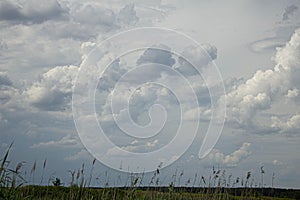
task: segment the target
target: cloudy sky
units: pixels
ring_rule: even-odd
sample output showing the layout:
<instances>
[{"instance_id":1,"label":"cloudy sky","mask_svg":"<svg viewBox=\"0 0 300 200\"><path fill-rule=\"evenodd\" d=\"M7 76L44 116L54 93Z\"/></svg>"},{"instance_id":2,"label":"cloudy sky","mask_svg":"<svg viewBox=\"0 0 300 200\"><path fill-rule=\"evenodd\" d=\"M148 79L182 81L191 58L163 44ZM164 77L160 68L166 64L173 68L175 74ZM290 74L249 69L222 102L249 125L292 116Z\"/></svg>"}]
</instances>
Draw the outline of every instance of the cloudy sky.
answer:
<instances>
[{"instance_id":1,"label":"cloudy sky","mask_svg":"<svg viewBox=\"0 0 300 200\"><path fill-rule=\"evenodd\" d=\"M18 162L25 161L23 173L29 180L32 164L37 161L36 180L41 177L43 162L47 158L47 179L52 176L61 177L66 185L70 182L69 170L78 170L84 162L88 170L94 160L85 147L96 145L90 139L81 141L78 132L85 130L91 138L96 131L87 129L86 124L91 124L89 116L82 116L89 102L84 101L86 89L82 86L96 76L95 108L97 119L107 137L122 150L138 153L158 150L169 143L178 129L182 127L183 143L174 143L169 152L174 152L176 162L162 169L163 175L161 184L167 184L176 171L184 171L184 181L194 177L195 172L208 177L213 166L225 170L234 177L245 177L248 171L252 171L254 184L260 185L260 167L265 166L265 184L270 187L273 173L275 173L274 186L299 188L300 142L300 4L298 0L267 1L194 1L160 0L150 1L90 0L82 2L74 0L1 0L0 5L0 150L2 156L10 143L15 141L9 158L13 168ZM140 34L128 34L116 44L112 42L100 48L95 48L112 35L138 27L160 27L164 30L173 30L197 41L198 46L191 46L182 38L177 39L163 30L158 43L151 29ZM212 151L203 159L198 159L198 153L213 114L218 118L225 119L220 138ZM110 185L117 184L118 174L126 179L127 175L97 162L93 184L100 185L107 181L105 177L107 171L110 175ZM116 148L109 148L97 155L104 159L122 157ZM196 126L196 137L188 150L178 159L181 154L175 151L186 146ZM73 105L81 107L72 111L72 95L74 87L80 97ZM147 37L149 48L132 51ZM122 55L114 55L120 49L131 52ZM157 165L153 160L136 165ZM101 75L104 63L111 63ZM93 67L89 61L94 61L100 70ZM216 75L214 68L218 69L220 74ZM108 52L105 48L115 49ZM130 123L140 125L132 127ZM226 115L222 115L226 107ZM160 158L166 163L166 158Z\"/></svg>"}]
</instances>

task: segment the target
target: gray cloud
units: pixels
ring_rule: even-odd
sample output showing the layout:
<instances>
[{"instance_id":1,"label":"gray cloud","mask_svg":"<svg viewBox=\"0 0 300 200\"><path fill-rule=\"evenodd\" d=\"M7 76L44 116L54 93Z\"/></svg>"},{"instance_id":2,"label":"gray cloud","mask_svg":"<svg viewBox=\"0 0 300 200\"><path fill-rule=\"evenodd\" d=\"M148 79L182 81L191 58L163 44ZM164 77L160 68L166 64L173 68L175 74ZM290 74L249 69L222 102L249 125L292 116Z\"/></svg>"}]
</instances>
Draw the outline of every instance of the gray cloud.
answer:
<instances>
[{"instance_id":1,"label":"gray cloud","mask_svg":"<svg viewBox=\"0 0 300 200\"><path fill-rule=\"evenodd\" d=\"M135 8L134 4L129 4L122 8L118 14L117 18L120 24L123 25L133 25L137 23L139 19L136 14Z\"/></svg>"},{"instance_id":2,"label":"gray cloud","mask_svg":"<svg viewBox=\"0 0 300 200\"><path fill-rule=\"evenodd\" d=\"M124 27L127 27L131 25L135 25L139 19L136 13L134 4L130 4L126 5L118 12L110 8L107 8L100 4L85 3L81 3L70 8L70 12L71 18L75 21L80 23L81 25L88 26L88 29L93 29L96 27L102 31L100 32L105 32L110 31Z\"/></svg>"},{"instance_id":3,"label":"gray cloud","mask_svg":"<svg viewBox=\"0 0 300 200\"><path fill-rule=\"evenodd\" d=\"M49 70L41 76L41 80L32 84L24 93L25 97L30 104L42 110L56 111L63 110L67 109L70 104L71 100L72 91L77 73L79 68L75 66L60 66Z\"/></svg>"},{"instance_id":4,"label":"gray cloud","mask_svg":"<svg viewBox=\"0 0 300 200\"><path fill-rule=\"evenodd\" d=\"M6 20L10 21L15 20L20 20L24 17L23 16L20 10L21 8L20 6L12 4L13 3L3 0L0 4L0 19L2 20Z\"/></svg>"},{"instance_id":5,"label":"gray cloud","mask_svg":"<svg viewBox=\"0 0 300 200\"><path fill-rule=\"evenodd\" d=\"M111 27L115 25L115 23L116 17L114 12L110 9L105 8L96 4L97 5L91 4L82 4L71 10L71 15L74 20L83 24L103 25L104 26Z\"/></svg>"},{"instance_id":6,"label":"gray cloud","mask_svg":"<svg viewBox=\"0 0 300 200\"><path fill-rule=\"evenodd\" d=\"M5 0L0 3L0 20L5 21L10 21L18 23L40 23L48 20L65 18L67 15L68 11L66 8L62 8L60 4L55 0L47 1L43 1L33 0L25 1L21 4L19 4L11 2Z\"/></svg>"},{"instance_id":7,"label":"gray cloud","mask_svg":"<svg viewBox=\"0 0 300 200\"><path fill-rule=\"evenodd\" d=\"M285 40L282 38L272 37L274 38L267 38L255 41L250 44L250 49L254 52L259 53L265 51L271 50L275 50L277 46L278 47L282 47L285 43Z\"/></svg>"},{"instance_id":8,"label":"gray cloud","mask_svg":"<svg viewBox=\"0 0 300 200\"><path fill-rule=\"evenodd\" d=\"M285 11L282 16L282 20L285 21L290 19L290 17L294 15L296 11L297 13L298 9L298 6L294 5L291 5L287 7L286 6Z\"/></svg>"},{"instance_id":9,"label":"gray cloud","mask_svg":"<svg viewBox=\"0 0 300 200\"><path fill-rule=\"evenodd\" d=\"M123 74L127 72L127 69L125 68L126 67L120 66L120 60L118 59L111 63L111 64L100 79L99 81L98 88L99 90L110 91L114 88L115 84L116 84Z\"/></svg>"},{"instance_id":10,"label":"gray cloud","mask_svg":"<svg viewBox=\"0 0 300 200\"><path fill-rule=\"evenodd\" d=\"M58 176L64 176L60 172L80 165L83 159L92 160L79 143L75 135L68 135L76 132L69 108L73 81L78 68L71 69L70 65L78 65L99 42L116 32L135 26L150 26L165 25L195 36L200 40L204 38L215 42L220 51L220 66L224 65L221 71L226 75L241 70L246 79L228 79L225 84L229 95L228 120L237 121L242 129L234 130L229 122L225 126L223 138L227 138L231 131L240 139L240 146L235 149L228 145L221 151L215 150L209 160L225 166L238 166L233 173L241 173L250 168L254 169L261 160L266 160L266 156L260 154L259 143L264 147L265 152L274 164L289 163L293 166L298 166L296 149L299 145L298 137L300 120L298 111L300 99L299 67L299 48L293 49L298 40L294 39L275 56L276 68L258 72L252 76L246 73L254 70L241 68L240 62L250 67L254 65L248 56L254 54L247 52L234 53L243 49L245 40L250 39L254 42L252 51L260 53L284 46L299 23L298 16L299 12L287 9L285 16L274 14L275 8L281 7L282 3L275 2L266 9L256 10L259 17L248 19L247 14L251 6L246 8L244 3L234 6L222 15L225 7L212 7L223 12L200 12L193 3L182 6L170 1L158 1L134 0L135 4L125 5L131 1L100 1L90 0L86 1L64 0L50 1L0 0L0 68L9 72L0 72L0 132L1 143L9 144L13 138L17 138L12 161L26 160L29 164L33 159L40 161L46 157L59 164L48 168L57 170ZM169 65L186 75L199 98L201 108L192 108L183 114L186 119L196 119L194 110L198 109L202 118L210 119L212 110L208 109L210 100L207 89L200 79L194 78L195 71L185 65L179 66L176 58L165 55L159 57L162 52L150 50L150 56L142 54L141 61L150 66L141 72L133 74L131 81L140 82L148 79L163 78L149 63L153 61ZM132 94L132 114L140 117L137 122L145 123L148 112L144 109L159 101L173 110L173 102L165 90L144 86ZM110 91L121 75L127 72L127 68L116 62L105 75L100 85ZM163 138L159 138L159 142L130 144L123 137L115 136L116 143L127 145L127 150L163 145L174 135L166 137L163 132ZM245 135L241 134L246 128L240 119L253 123L249 132L268 133L273 135L249 136L255 141L250 141L257 150L246 162L241 162L250 155L249 145L245 142ZM278 173L285 176L284 180L277 179L281 186L299 186L299 180L295 178L296 167L287 169L285 164ZM217 49L207 45L208 56L199 56L196 49L182 50L197 56L193 59L202 63L208 63L217 57ZM170 84L174 85L185 93L185 88L178 84L177 80L168 76ZM185 173L194 172L195 165L184 164ZM264 54L256 55L254 63L266 60ZM111 130L109 136L118 131L108 122L106 128ZM216 13L221 21L209 20L214 18L210 13ZM241 30L254 20L251 30ZM274 28L273 19L279 17L280 22ZM200 19L199 23L195 23L188 17ZM279 104L280 110L273 110L274 104ZM286 133L292 133L292 139L286 139ZM117 98L122 102L125 95L121 94ZM196 13L191 12L188 7L195 7ZM266 33L263 41L257 37ZM265 129L257 126L257 122L261 122ZM209 3L205 3L204 9L209 10ZM176 132L169 128L167 134ZM268 66L272 63L262 63L262 65ZM171 129L178 124L170 124ZM235 15L226 15L232 11ZM263 31L267 26L270 31ZM237 144L235 136L232 141ZM235 27L243 27L236 31ZM70 177L62 177L65 181ZM291 173L286 176L285 171ZM239 48L233 52L234 47ZM98 101L102 101L102 95ZM69 166L70 161L74 162Z\"/></svg>"},{"instance_id":11,"label":"gray cloud","mask_svg":"<svg viewBox=\"0 0 300 200\"><path fill-rule=\"evenodd\" d=\"M172 57L171 49L170 48L165 46L166 45L159 44L161 45L154 46L152 47L147 49L143 54L137 61L137 63L138 65L146 63L156 63L168 66L170 66L170 67L175 64L175 59L173 58ZM171 51L168 51L169 50Z\"/></svg>"},{"instance_id":12,"label":"gray cloud","mask_svg":"<svg viewBox=\"0 0 300 200\"><path fill-rule=\"evenodd\" d=\"M13 83L9 76L8 76L7 72L3 71L0 71L0 105L8 103L18 91L17 90L13 85Z\"/></svg>"},{"instance_id":13,"label":"gray cloud","mask_svg":"<svg viewBox=\"0 0 300 200\"><path fill-rule=\"evenodd\" d=\"M11 86L12 85L12 81L11 80L8 76L7 72L1 72L0 70L0 86L6 85L7 86Z\"/></svg>"},{"instance_id":14,"label":"gray cloud","mask_svg":"<svg viewBox=\"0 0 300 200\"><path fill-rule=\"evenodd\" d=\"M194 68L197 67L199 71L200 70L201 70L209 65L213 60L217 59L217 48L214 46L210 44L201 44L200 46L196 47L190 47L185 49L181 54L181 55L178 60L179 66L175 66L176 70L177 70L181 73L186 76L191 76L199 74L199 72ZM196 64L198 66L193 66L192 67L191 62ZM187 57L192 60L185 60L186 56Z\"/></svg>"}]
</instances>

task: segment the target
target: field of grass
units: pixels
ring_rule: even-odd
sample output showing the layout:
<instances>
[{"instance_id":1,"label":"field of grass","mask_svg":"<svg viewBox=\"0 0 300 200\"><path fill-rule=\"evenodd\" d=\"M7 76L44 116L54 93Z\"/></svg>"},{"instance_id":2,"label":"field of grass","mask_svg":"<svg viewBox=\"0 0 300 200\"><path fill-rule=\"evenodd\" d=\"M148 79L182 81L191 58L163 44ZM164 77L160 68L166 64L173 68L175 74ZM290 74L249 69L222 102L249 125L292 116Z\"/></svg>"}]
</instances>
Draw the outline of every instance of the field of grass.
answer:
<instances>
[{"instance_id":1,"label":"field of grass","mask_svg":"<svg viewBox=\"0 0 300 200\"><path fill-rule=\"evenodd\" d=\"M84 175L84 165L76 172L70 170L71 178L70 186L62 186L62 181L58 178L48 179L48 186L42 185L29 185L23 177L21 171L23 163L19 163L14 169L9 167L8 157L12 144L1 159L0 174L0 199L31 199L35 200L40 199L50 200L51 199L56 200L72 199L76 200L87 199L104 199L115 200L120 199L128 200L135 199L152 200L156 199L161 200L172 200L203 199L207 200L216 199L268 199L272 200L287 199L300 199L300 190L292 190L275 188L257 187L253 186L250 181L251 172L247 172L245 179L240 180L239 177L231 183L225 176L225 170L216 170L213 168L212 173L209 178L199 177L199 180L203 182L202 186L197 186L187 187L174 187L176 180L172 181L168 186L158 186L160 169L158 168L154 173L151 179L149 186L142 186L139 184L143 179L143 175L131 175L129 186L119 187L110 187L106 186L101 188L96 188L90 187L95 161L92 162L92 166L90 174L87 179ZM36 161L32 168L30 174L34 180L34 173L36 169ZM41 183L43 182L44 171L46 167L46 159L43 165L43 173ZM263 181L264 169L261 167L262 183ZM180 181L181 173L179 175L175 174L175 180L177 175ZM196 175L193 180L196 180ZM238 183L240 184L238 188Z\"/></svg>"},{"instance_id":2,"label":"field of grass","mask_svg":"<svg viewBox=\"0 0 300 200\"><path fill-rule=\"evenodd\" d=\"M298 195L293 191L286 192L280 197L262 196L258 191L253 191L253 193L249 194L234 195L230 190L222 189L222 193L220 188L207 188L202 191L195 192L189 192L190 188L178 188L174 190L165 190L166 188L92 188L82 188L74 186L70 187L56 186L23 186L25 187L13 188L1 188L0 193L0 199L31 199L35 200L42 199L48 200L52 199L55 200L80 199L123 200L131 200L135 199L148 200L152 200L156 199L161 200L192 200L201 199L205 200L220 199L236 200L243 199L261 199L276 200L299 199L299 191Z\"/></svg>"}]
</instances>

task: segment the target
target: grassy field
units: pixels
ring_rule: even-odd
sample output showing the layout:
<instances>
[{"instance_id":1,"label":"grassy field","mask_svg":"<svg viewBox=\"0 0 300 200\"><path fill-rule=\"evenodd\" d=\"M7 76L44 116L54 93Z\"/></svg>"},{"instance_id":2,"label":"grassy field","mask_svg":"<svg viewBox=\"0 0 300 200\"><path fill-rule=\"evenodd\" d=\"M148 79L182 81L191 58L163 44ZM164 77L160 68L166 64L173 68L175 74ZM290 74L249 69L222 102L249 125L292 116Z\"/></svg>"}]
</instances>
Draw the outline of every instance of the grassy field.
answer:
<instances>
[{"instance_id":1,"label":"grassy field","mask_svg":"<svg viewBox=\"0 0 300 200\"><path fill-rule=\"evenodd\" d=\"M134 175L130 177L130 183L124 187L114 187L94 188L90 187L95 161L92 162L92 167L88 179L84 174L84 165L77 171L70 171L71 177L69 186L64 186L59 178L53 178L48 180L47 186L37 185L28 185L28 182L23 178L21 170L23 163L21 162L14 168L10 168L8 158L11 145L1 160L0 173L0 199L18 200L21 199L34 199L56 200L72 199L76 200L87 199L115 200L120 199L128 200L135 199L152 200L156 199L161 200L171 200L204 199L208 200L213 199L279 199L300 199L300 190L293 190L274 188L261 188L253 186L250 181L251 172L247 172L246 177L240 181L239 177L231 183L225 176L225 170L216 170L213 168L212 173L209 178L199 177L199 180L203 182L202 186L184 187L174 187L176 180L174 180L167 186L160 186L158 183L160 172L159 168L155 171L151 179L149 186L142 186L139 184L143 179L143 175ZM33 180L36 168L36 162L34 162L30 174ZM46 159L43 164L43 174L40 183L42 183L46 166ZM264 172L263 167L261 167L261 174L263 179ZM180 179L182 172L176 176ZM197 179L195 175L194 182Z\"/></svg>"},{"instance_id":2,"label":"grassy field","mask_svg":"<svg viewBox=\"0 0 300 200\"><path fill-rule=\"evenodd\" d=\"M79 199L124 200L138 199L145 200L156 200L154 199L163 200L189 200L204 199L208 200L213 199L226 199L230 200L239 199L265 199L274 200L295 199L299 199L299 192L293 191L286 192L280 197L262 196L258 191L252 191L252 193L242 193L245 191L240 188L240 195L234 195L231 190L217 188L202 188L201 191L195 192L197 191L189 192L190 188L174 188L171 190L168 188L101 188L82 188L74 186L73 187L53 186L23 186L25 187L13 188L1 188L0 193L0 199L30 199L34 200L43 199L47 200L50 199L56 200Z\"/></svg>"}]
</instances>

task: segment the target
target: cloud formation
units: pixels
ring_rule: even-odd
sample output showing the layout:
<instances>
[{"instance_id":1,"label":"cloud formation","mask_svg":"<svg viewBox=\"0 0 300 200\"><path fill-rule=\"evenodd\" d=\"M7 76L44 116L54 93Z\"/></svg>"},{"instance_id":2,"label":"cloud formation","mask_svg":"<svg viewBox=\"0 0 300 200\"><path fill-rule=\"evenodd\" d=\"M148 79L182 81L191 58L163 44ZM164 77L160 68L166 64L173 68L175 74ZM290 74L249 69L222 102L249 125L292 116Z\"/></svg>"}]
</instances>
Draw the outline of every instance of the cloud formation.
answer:
<instances>
[{"instance_id":1,"label":"cloud formation","mask_svg":"<svg viewBox=\"0 0 300 200\"><path fill-rule=\"evenodd\" d=\"M0 20L13 22L18 23L41 23L48 20L57 19L62 19L68 16L68 10L60 5L57 0L44 1L34 0L28 0L21 3L17 2L4 0L0 4Z\"/></svg>"},{"instance_id":2,"label":"cloud formation","mask_svg":"<svg viewBox=\"0 0 300 200\"><path fill-rule=\"evenodd\" d=\"M129 4L125 6L119 11L119 12L117 16L117 21L118 19L119 24L123 26L134 25L138 22L139 18L137 16L135 9L135 5L133 4Z\"/></svg>"},{"instance_id":3,"label":"cloud formation","mask_svg":"<svg viewBox=\"0 0 300 200\"><path fill-rule=\"evenodd\" d=\"M12 81L9 77L7 72L5 71L0 71L0 105L8 103L11 98L18 92L16 88L13 86L13 82Z\"/></svg>"},{"instance_id":4,"label":"cloud formation","mask_svg":"<svg viewBox=\"0 0 300 200\"><path fill-rule=\"evenodd\" d=\"M289 20L291 16L295 14L295 12L299 11L298 10L298 6L294 5L289 5L291 6L286 7L284 12L282 16L282 20L284 21Z\"/></svg>"},{"instance_id":5,"label":"cloud formation","mask_svg":"<svg viewBox=\"0 0 300 200\"><path fill-rule=\"evenodd\" d=\"M106 26L109 28L114 26L116 18L115 14L112 10L105 8L102 6L95 4L91 4L83 3L70 11L73 19L78 22L84 24L101 25Z\"/></svg>"},{"instance_id":6,"label":"cloud formation","mask_svg":"<svg viewBox=\"0 0 300 200\"><path fill-rule=\"evenodd\" d=\"M198 70L203 70L203 68L207 68L210 63L214 60L217 59L217 48L214 46L210 44L203 44L196 47L189 47L183 50L178 60L178 66L175 66L175 69L179 71L181 73L186 76L190 76L197 75L199 74ZM197 70L194 68L197 66L193 66L189 63L196 63L198 67L201 67ZM191 60L186 60L186 58L188 58Z\"/></svg>"},{"instance_id":7,"label":"cloud formation","mask_svg":"<svg viewBox=\"0 0 300 200\"><path fill-rule=\"evenodd\" d=\"M24 93L25 97L30 104L42 110L55 111L63 110L67 109L70 105L71 101L72 90L74 85L76 76L78 71L78 67L70 65L72 66L59 66L51 69L42 75L40 80L32 84Z\"/></svg>"},{"instance_id":8,"label":"cloud formation","mask_svg":"<svg viewBox=\"0 0 300 200\"><path fill-rule=\"evenodd\" d=\"M170 48L165 46L166 45L159 44L161 45L154 46L145 50L143 54L137 61L137 63L138 65L148 63L156 63L168 66L170 66L170 67L175 64L175 60L176 59L172 58L172 53ZM167 50L169 49L170 51Z\"/></svg>"},{"instance_id":9,"label":"cloud formation","mask_svg":"<svg viewBox=\"0 0 300 200\"><path fill-rule=\"evenodd\" d=\"M7 72L0 71L0 86L10 86L12 85L12 81L8 76Z\"/></svg>"},{"instance_id":10,"label":"cloud formation","mask_svg":"<svg viewBox=\"0 0 300 200\"><path fill-rule=\"evenodd\" d=\"M266 110L270 110L277 102L282 101L282 96L288 95L289 96L294 95L300 84L299 80L300 72L300 29L295 31L295 32L290 41L282 48L278 48L274 60L276 64L274 68L265 71L259 70L252 77L241 84L234 90L230 91L226 96L228 107L228 121L235 122L242 126L249 127L254 126L253 121L256 116L256 114Z\"/></svg>"},{"instance_id":11,"label":"cloud formation","mask_svg":"<svg viewBox=\"0 0 300 200\"><path fill-rule=\"evenodd\" d=\"M272 122L271 127L277 129L281 132L286 133L297 133L300 129L300 116L299 114L295 114L297 115L294 115L284 121L279 119L279 117L275 116L271 117Z\"/></svg>"},{"instance_id":12,"label":"cloud formation","mask_svg":"<svg viewBox=\"0 0 300 200\"><path fill-rule=\"evenodd\" d=\"M105 1L47 0L0 0L0 136L1 140L0 149L7 148L13 138L17 138L15 160L23 159L29 162L39 156L55 157L54 162L60 160L57 170L62 171L71 162L76 165L86 158L91 159L88 153L82 147L78 138L69 133L75 133L74 123L70 112L71 94L78 68L81 62L97 44L115 33L135 27L152 26L173 27L200 40L214 41L218 48L209 44L201 45L201 48L186 48L179 52L190 57L201 66L203 71L218 57L218 63L225 75L249 77L245 79L237 77L225 81L228 101L228 113L224 131L225 139L229 131L238 132L236 136L245 141L243 133L274 133L269 135L253 136L251 143L263 146L270 162L283 171L288 170L291 174L288 181L279 181L284 186L300 185L298 179L293 182L294 173L298 170L285 169L282 163L289 163L293 166L298 166L297 154L300 118L299 113L300 98L299 67L299 30L290 38L295 28L299 26L299 5L297 1L275 2L261 9L262 4L241 2L232 6L228 6L193 1L188 4L173 1L119 0ZM130 109L134 121L141 125L149 123L149 109L155 103L159 103L167 108L170 123L167 131L163 132L161 137L150 140L127 140L116 134L118 130L112 122L112 116L108 109L109 102L106 98L122 75L132 69L136 62L128 64L121 59L115 61L100 80L98 89L102 91L98 97L100 119L107 117L104 128L108 130L109 136L124 149L135 152L145 152L154 150L168 143L178 124L176 116L178 103L168 89L147 84L143 85L137 89L129 86L143 82L147 77L151 81L160 80L172 85L180 90L185 96L186 101L182 102L182 106L188 106L191 95L187 89L181 85L176 76L158 71L152 63L165 64L185 76L190 82L198 98L199 107L188 108L182 115L191 124L195 123L199 111L201 125L208 122L212 116L211 100L205 84L193 67L183 59L177 57L166 51L159 51L150 48L137 56L139 64L147 66L144 70L134 72L126 81L125 88L127 93L120 93L117 97L116 106L123 105L131 95ZM264 155L253 155L249 161L245 159L251 154L250 145L247 141L230 154L231 144L227 145L224 151L216 150L211 154L211 161L227 166L240 166L234 169L238 173L248 167L257 167L250 164L261 162L260 158L265 159ZM269 70L259 70L253 75L247 74L254 69L246 69L242 66L271 66L264 56L276 50L274 58L275 66ZM244 48L245 42L251 45L252 51L260 53L256 55ZM257 12L257 18L246 15L251 11ZM119 118L124 117L124 111L117 109ZM161 117L161 113L153 114L153 118ZM211 7L218 12L206 12ZM61 153L53 155L51 149ZM25 155L17 152L32 152ZM194 169L194 165L186 167ZM196 17L198 23L193 22ZM231 129L238 127L238 131Z\"/></svg>"},{"instance_id":13,"label":"cloud formation","mask_svg":"<svg viewBox=\"0 0 300 200\"><path fill-rule=\"evenodd\" d=\"M236 166L244 159L245 159L252 154L251 153L250 148L251 144L245 142L239 149L228 155L226 155L220 151L216 149L217 150L214 150L209 154L207 159L214 163L221 164L230 167Z\"/></svg>"},{"instance_id":14,"label":"cloud formation","mask_svg":"<svg viewBox=\"0 0 300 200\"><path fill-rule=\"evenodd\" d=\"M36 144L32 145L31 148L77 148L82 147L82 146L78 137L75 137L71 135L67 135L58 140L54 141L43 142Z\"/></svg>"}]
</instances>

